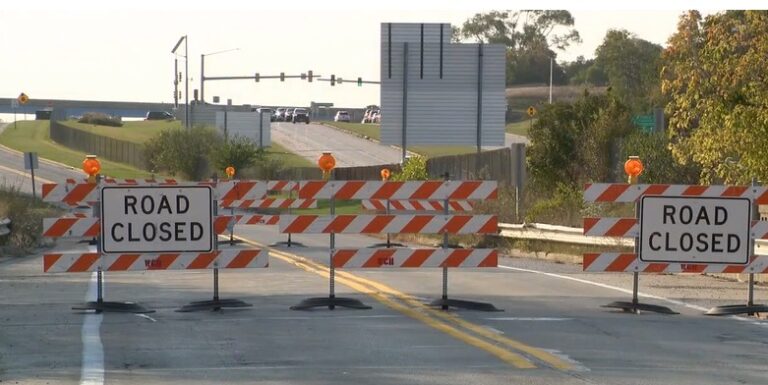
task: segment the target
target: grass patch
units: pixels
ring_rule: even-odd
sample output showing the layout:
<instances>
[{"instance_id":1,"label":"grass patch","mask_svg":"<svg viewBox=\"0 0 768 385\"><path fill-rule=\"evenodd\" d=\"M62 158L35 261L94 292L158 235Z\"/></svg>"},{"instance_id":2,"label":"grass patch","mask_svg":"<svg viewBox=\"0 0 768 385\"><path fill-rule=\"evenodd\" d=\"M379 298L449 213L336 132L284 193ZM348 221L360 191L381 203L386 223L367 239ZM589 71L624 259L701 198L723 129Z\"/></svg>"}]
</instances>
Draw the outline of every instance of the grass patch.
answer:
<instances>
[{"instance_id":1,"label":"grass patch","mask_svg":"<svg viewBox=\"0 0 768 385\"><path fill-rule=\"evenodd\" d=\"M363 211L362 209L360 200L343 200L335 202L335 214L359 214ZM318 207L313 209L297 209L292 211L292 213L297 214L308 215L312 214L319 215L329 215L330 211L330 200L322 199L324 200L318 200Z\"/></svg>"},{"instance_id":2,"label":"grass patch","mask_svg":"<svg viewBox=\"0 0 768 385\"><path fill-rule=\"evenodd\" d=\"M287 168L298 167L316 167L316 165L307 159L297 154L291 152L284 147L273 141L266 151L268 156L268 157L277 161L283 166Z\"/></svg>"},{"instance_id":3,"label":"grass patch","mask_svg":"<svg viewBox=\"0 0 768 385\"><path fill-rule=\"evenodd\" d=\"M467 154L476 152L477 148L474 146L410 146L407 150L421 155L427 158L431 158L443 156Z\"/></svg>"},{"instance_id":4,"label":"grass patch","mask_svg":"<svg viewBox=\"0 0 768 385\"><path fill-rule=\"evenodd\" d=\"M68 165L80 170L86 154L79 151L70 149L54 142L50 138L49 121L37 120L33 121L18 121L14 128L13 124L8 125L0 136L0 143L16 150L24 152L37 152L40 157L48 159ZM101 159L102 175L120 178L137 178L148 177L151 173L120 163Z\"/></svg>"},{"instance_id":5,"label":"grass patch","mask_svg":"<svg viewBox=\"0 0 768 385\"><path fill-rule=\"evenodd\" d=\"M380 124L374 124L352 123L341 122L325 121L324 124L338 128L344 130L350 131L364 137L368 137L376 140L380 140Z\"/></svg>"},{"instance_id":6,"label":"grass patch","mask_svg":"<svg viewBox=\"0 0 768 385\"><path fill-rule=\"evenodd\" d=\"M512 123L508 123L505 127L505 131L508 133L519 135L527 137L528 133L531 123L529 120L525 120L521 121ZM535 124L535 118L534 121Z\"/></svg>"},{"instance_id":7,"label":"grass patch","mask_svg":"<svg viewBox=\"0 0 768 385\"><path fill-rule=\"evenodd\" d=\"M169 121L163 120L137 121L129 121L123 122L123 127L114 127L84 123L80 123L74 120L69 120L62 123L70 127L112 138L141 144L149 140L164 129L177 129L181 128L181 122L178 120Z\"/></svg>"}]
</instances>

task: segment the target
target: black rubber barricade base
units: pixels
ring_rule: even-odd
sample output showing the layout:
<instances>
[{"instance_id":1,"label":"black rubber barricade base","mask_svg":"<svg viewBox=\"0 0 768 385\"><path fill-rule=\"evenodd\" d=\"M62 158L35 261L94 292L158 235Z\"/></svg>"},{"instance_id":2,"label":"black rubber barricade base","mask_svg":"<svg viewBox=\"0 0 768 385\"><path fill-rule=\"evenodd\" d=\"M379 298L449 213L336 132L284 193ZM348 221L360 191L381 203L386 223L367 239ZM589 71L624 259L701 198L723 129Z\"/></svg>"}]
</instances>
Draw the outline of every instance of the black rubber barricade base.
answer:
<instances>
[{"instance_id":1,"label":"black rubber barricade base","mask_svg":"<svg viewBox=\"0 0 768 385\"><path fill-rule=\"evenodd\" d=\"M391 247L389 248L396 247L406 247L406 246L400 243L391 242L389 245L386 243L377 243L370 246L368 247L371 248L382 248Z\"/></svg>"},{"instance_id":2,"label":"black rubber barricade base","mask_svg":"<svg viewBox=\"0 0 768 385\"><path fill-rule=\"evenodd\" d=\"M720 315L752 314L759 313L768 313L768 305L732 305L716 306L712 308L705 313L707 315L719 316Z\"/></svg>"},{"instance_id":3,"label":"black rubber barricade base","mask_svg":"<svg viewBox=\"0 0 768 385\"><path fill-rule=\"evenodd\" d=\"M268 246L272 247L276 247L280 246L289 247L306 247L303 243L294 241L290 242L290 244L286 241L279 241Z\"/></svg>"},{"instance_id":4,"label":"black rubber barricade base","mask_svg":"<svg viewBox=\"0 0 768 385\"><path fill-rule=\"evenodd\" d=\"M372 309L372 307L364 304L359 300L351 298L337 297L315 297L302 300L299 304L290 307L291 310L307 310L319 307L326 307L330 310L334 310L336 306L347 308L361 310L367 310Z\"/></svg>"},{"instance_id":5,"label":"black rubber barricade base","mask_svg":"<svg viewBox=\"0 0 768 385\"><path fill-rule=\"evenodd\" d=\"M617 301L601 306L607 308L615 308L623 310L623 311L638 314L642 311L673 315L678 313L665 306L655 305L650 304L636 303L625 301Z\"/></svg>"},{"instance_id":6,"label":"black rubber barricade base","mask_svg":"<svg viewBox=\"0 0 768 385\"><path fill-rule=\"evenodd\" d=\"M137 314L154 313L155 310L148 309L138 304L131 302L110 302L104 301L100 302L96 301L90 301L80 306L73 306L71 310L77 310L81 311L90 310L94 310L98 313L105 312L137 313Z\"/></svg>"},{"instance_id":7,"label":"black rubber barricade base","mask_svg":"<svg viewBox=\"0 0 768 385\"><path fill-rule=\"evenodd\" d=\"M223 308L237 308L252 307L252 304L249 304L241 300L235 299L217 299L215 300L195 301L188 304L179 309L176 310L176 312L210 311L217 311Z\"/></svg>"},{"instance_id":8,"label":"black rubber barricade base","mask_svg":"<svg viewBox=\"0 0 768 385\"><path fill-rule=\"evenodd\" d=\"M439 307L443 309L447 309L452 307L460 309L480 311L491 312L501 312L505 310L496 308L493 304L481 302L463 300L453 299L441 299L443 298L432 301L429 306L435 307Z\"/></svg>"}]
</instances>

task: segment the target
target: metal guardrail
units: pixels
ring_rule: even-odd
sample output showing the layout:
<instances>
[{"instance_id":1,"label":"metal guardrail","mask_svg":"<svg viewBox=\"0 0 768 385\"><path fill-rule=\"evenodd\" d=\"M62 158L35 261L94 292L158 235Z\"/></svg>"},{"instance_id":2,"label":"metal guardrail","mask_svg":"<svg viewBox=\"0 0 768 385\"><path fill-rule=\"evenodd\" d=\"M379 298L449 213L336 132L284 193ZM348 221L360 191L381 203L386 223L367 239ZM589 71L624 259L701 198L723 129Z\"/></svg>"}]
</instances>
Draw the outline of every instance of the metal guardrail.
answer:
<instances>
[{"instance_id":1,"label":"metal guardrail","mask_svg":"<svg viewBox=\"0 0 768 385\"><path fill-rule=\"evenodd\" d=\"M562 243L595 246L615 246L634 247L634 239L630 238L602 237L596 236L587 236L583 235L583 229L579 228L536 223L526 224L515 224L499 223L500 235L508 238L537 240ZM768 255L768 240L755 240L755 254Z\"/></svg>"},{"instance_id":2,"label":"metal guardrail","mask_svg":"<svg viewBox=\"0 0 768 385\"><path fill-rule=\"evenodd\" d=\"M10 234L10 230L11 220L7 218L3 218L5 219L0 219L0 236L4 236Z\"/></svg>"}]
</instances>

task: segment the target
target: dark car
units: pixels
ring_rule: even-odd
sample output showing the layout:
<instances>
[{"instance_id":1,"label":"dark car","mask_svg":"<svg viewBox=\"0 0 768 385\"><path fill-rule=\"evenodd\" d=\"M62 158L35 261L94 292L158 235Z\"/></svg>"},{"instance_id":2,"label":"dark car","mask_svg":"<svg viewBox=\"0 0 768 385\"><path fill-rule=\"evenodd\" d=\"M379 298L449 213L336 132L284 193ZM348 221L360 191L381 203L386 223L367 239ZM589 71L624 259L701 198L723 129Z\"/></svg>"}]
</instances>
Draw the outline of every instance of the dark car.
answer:
<instances>
[{"instance_id":1,"label":"dark car","mask_svg":"<svg viewBox=\"0 0 768 385\"><path fill-rule=\"evenodd\" d=\"M287 122L291 122L292 120L293 110L294 112L295 108L286 108L284 121Z\"/></svg>"},{"instance_id":2,"label":"dark car","mask_svg":"<svg viewBox=\"0 0 768 385\"><path fill-rule=\"evenodd\" d=\"M307 124L311 123L310 122L309 114L307 110L303 108L297 108L293 111L292 120L293 123L302 122L302 121L306 123Z\"/></svg>"},{"instance_id":3,"label":"dark car","mask_svg":"<svg viewBox=\"0 0 768 385\"><path fill-rule=\"evenodd\" d=\"M168 112L164 111L149 111L146 115L145 120L171 120L175 119L173 115Z\"/></svg>"}]
</instances>

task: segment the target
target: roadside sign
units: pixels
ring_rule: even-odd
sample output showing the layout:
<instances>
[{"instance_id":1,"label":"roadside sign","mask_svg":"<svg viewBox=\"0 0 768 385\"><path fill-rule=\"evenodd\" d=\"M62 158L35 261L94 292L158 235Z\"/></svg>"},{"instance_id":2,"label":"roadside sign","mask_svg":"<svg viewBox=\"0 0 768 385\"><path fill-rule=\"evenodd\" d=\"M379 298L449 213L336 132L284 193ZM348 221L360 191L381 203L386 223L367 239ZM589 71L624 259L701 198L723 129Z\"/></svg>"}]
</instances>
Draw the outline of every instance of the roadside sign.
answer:
<instances>
[{"instance_id":1,"label":"roadside sign","mask_svg":"<svg viewBox=\"0 0 768 385\"><path fill-rule=\"evenodd\" d=\"M36 152L25 152L24 155L24 164L25 170L39 169L38 156Z\"/></svg>"},{"instance_id":2,"label":"roadside sign","mask_svg":"<svg viewBox=\"0 0 768 385\"><path fill-rule=\"evenodd\" d=\"M213 216L213 199L211 186L106 186L101 189L101 239L102 253L148 253L171 252L210 252L214 250L215 237L212 224Z\"/></svg>"},{"instance_id":3,"label":"roadside sign","mask_svg":"<svg viewBox=\"0 0 768 385\"><path fill-rule=\"evenodd\" d=\"M537 112L535 108L533 106L529 106L527 110L527 114L531 117L535 116L536 112Z\"/></svg>"},{"instance_id":4,"label":"roadside sign","mask_svg":"<svg viewBox=\"0 0 768 385\"><path fill-rule=\"evenodd\" d=\"M19 106L19 101L16 99L11 99L11 108L13 109L17 109Z\"/></svg>"},{"instance_id":5,"label":"roadside sign","mask_svg":"<svg viewBox=\"0 0 768 385\"><path fill-rule=\"evenodd\" d=\"M18 102L23 105L24 104L25 104L29 101L29 97L24 93L22 92L17 98Z\"/></svg>"},{"instance_id":6,"label":"roadside sign","mask_svg":"<svg viewBox=\"0 0 768 385\"><path fill-rule=\"evenodd\" d=\"M728 197L652 196L643 196L641 200L639 259L644 262L727 264L747 264L752 253L750 237L751 221L751 201L747 198Z\"/></svg>"},{"instance_id":7,"label":"roadside sign","mask_svg":"<svg viewBox=\"0 0 768 385\"><path fill-rule=\"evenodd\" d=\"M647 132L652 132L655 127L655 119L654 115L637 115L632 117L632 123L637 127Z\"/></svg>"}]
</instances>

